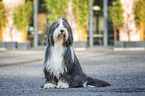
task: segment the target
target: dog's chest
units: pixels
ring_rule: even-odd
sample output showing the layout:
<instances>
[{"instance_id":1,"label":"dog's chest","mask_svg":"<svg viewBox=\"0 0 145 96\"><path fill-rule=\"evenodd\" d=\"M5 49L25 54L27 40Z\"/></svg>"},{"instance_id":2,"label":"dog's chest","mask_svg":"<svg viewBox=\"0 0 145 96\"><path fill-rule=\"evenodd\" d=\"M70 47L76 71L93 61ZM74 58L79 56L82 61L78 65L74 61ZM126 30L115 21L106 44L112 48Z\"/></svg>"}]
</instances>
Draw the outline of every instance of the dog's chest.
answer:
<instances>
[{"instance_id":1,"label":"dog's chest","mask_svg":"<svg viewBox=\"0 0 145 96\"><path fill-rule=\"evenodd\" d=\"M51 47L51 52L50 57L48 61L49 64L48 69L49 69L51 73L54 73L52 74L59 78L59 75L62 74L63 74L65 68L64 65L63 57L64 53L64 47L60 44L58 43L57 45L56 43L54 47Z\"/></svg>"}]
</instances>

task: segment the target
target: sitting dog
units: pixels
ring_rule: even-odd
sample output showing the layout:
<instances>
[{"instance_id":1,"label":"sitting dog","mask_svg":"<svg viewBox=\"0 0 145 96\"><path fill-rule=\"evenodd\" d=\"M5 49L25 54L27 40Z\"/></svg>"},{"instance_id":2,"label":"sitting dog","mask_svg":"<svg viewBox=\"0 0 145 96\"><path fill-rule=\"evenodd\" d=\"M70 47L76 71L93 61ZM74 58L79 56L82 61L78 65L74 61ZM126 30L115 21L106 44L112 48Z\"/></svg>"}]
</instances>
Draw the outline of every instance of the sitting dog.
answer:
<instances>
[{"instance_id":1,"label":"sitting dog","mask_svg":"<svg viewBox=\"0 0 145 96\"><path fill-rule=\"evenodd\" d=\"M45 83L44 88L64 88L89 87L101 87L110 86L110 84L104 81L98 80L99 79L94 79L89 77L83 72L78 60L75 54L72 46L73 42L73 36L71 28L69 24L65 18L60 18L60 19L54 22L51 26L47 35L48 37L47 42L48 44L45 52L44 61L44 72L46 80L46 85Z\"/></svg>"}]
</instances>

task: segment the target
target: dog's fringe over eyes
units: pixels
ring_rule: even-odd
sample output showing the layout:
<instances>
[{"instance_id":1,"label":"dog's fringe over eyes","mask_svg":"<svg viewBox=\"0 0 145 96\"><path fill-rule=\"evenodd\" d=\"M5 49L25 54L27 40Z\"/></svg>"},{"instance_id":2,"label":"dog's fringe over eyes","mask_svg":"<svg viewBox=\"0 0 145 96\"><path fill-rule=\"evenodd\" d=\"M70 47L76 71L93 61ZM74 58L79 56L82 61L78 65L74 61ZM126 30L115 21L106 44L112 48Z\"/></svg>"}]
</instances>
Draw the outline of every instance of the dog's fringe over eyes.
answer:
<instances>
[{"instance_id":1,"label":"dog's fringe over eyes","mask_svg":"<svg viewBox=\"0 0 145 96\"><path fill-rule=\"evenodd\" d=\"M73 36L71 28L68 22L65 18L60 18L60 19L54 22L51 26L47 34L48 39L47 40L48 43L45 52L44 61L44 72L46 80L46 85L45 83L44 88L64 88L89 87L101 87L110 86L110 84L104 81L103 81L89 77L83 72L78 60L75 54L72 46L73 42Z\"/></svg>"}]
</instances>

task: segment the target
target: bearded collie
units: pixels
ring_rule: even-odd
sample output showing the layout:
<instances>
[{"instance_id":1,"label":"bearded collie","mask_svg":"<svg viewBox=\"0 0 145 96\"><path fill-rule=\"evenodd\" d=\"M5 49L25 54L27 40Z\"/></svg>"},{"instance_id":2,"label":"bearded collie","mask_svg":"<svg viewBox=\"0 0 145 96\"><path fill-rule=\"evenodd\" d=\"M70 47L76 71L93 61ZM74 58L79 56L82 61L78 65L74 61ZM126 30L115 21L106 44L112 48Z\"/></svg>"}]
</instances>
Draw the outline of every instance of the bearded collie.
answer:
<instances>
[{"instance_id":1,"label":"bearded collie","mask_svg":"<svg viewBox=\"0 0 145 96\"><path fill-rule=\"evenodd\" d=\"M45 83L44 88L67 88L86 87L101 87L110 86L110 84L104 81L103 81L89 77L83 72L78 60L75 54L72 46L73 42L73 37L72 30L68 22L65 18L60 18L60 19L54 22L51 26L47 34L47 47L45 52L44 61L44 72L46 80L46 85Z\"/></svg>"}]
</instances>

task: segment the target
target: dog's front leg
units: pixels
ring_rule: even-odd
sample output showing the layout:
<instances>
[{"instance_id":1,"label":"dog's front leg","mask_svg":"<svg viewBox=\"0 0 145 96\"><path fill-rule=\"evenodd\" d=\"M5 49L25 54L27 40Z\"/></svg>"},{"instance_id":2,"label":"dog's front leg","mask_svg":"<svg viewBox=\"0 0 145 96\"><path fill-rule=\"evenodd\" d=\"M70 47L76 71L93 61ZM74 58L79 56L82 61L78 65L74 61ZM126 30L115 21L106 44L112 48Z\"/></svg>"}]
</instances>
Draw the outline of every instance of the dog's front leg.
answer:
<instances>
[{"instance_id":1,"label":"dog's front leg","mask_svg":"<svg viewBox=\"0 0 145 96\"><path fill-rule=\"evenodd\" d=\"M63 80L59 80L58 84L57 84L56 88L69 88L69 84Z\"/></svg>"},{"instance_id":2,"label":"dog's front leg","mask_svg":"<svg viewBox=\"0 0 145 96\"><path fill-rule=\"evenodd\" d=\"M56 88L57 81L56 77L52 76L49 72L44 69L45 76L46 80L46 84L42 87L47 88Z\"/></svg>"}]
</instances>

